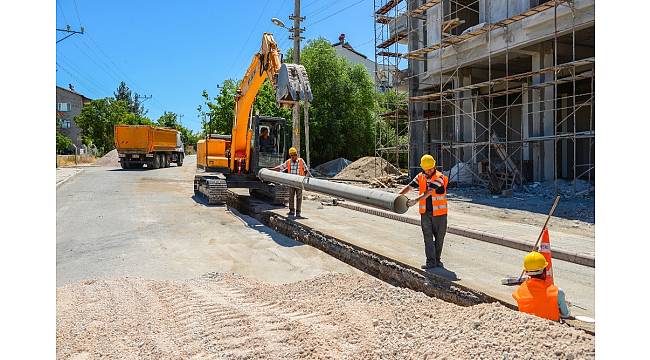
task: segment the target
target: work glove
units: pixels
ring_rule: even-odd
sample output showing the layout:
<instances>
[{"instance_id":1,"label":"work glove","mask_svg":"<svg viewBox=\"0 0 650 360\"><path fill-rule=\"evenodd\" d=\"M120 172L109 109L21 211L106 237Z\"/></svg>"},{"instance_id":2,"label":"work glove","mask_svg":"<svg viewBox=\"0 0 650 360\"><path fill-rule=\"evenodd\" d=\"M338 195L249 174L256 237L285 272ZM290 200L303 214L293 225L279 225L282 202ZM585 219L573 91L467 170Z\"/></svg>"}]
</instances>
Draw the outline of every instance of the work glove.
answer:
<instances>
[{"instance_id":1,"label":"work glove","mask_svg":"<svg viewBox=\"0 0 650 360\"><path fill-rule=\"evenodd\" d=\"M408 199L407 202L407 206L410 207L411 207L416 204L417 200L418 199Z\"/></svg>"}]
</instances>

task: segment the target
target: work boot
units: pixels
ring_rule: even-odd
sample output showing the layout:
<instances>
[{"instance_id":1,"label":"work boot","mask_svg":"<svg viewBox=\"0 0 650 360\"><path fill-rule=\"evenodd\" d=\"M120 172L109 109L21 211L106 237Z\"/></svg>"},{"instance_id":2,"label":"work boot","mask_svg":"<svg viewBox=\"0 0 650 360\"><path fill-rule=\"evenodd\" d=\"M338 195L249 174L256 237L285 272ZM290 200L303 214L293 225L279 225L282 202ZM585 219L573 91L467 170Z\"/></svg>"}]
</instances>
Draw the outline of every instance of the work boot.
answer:
<instances>
[{"instance_id":1,"label":"work boot","mask_svg":"<svg viewBox=\"0 0 650 360\"><path fill-rule=\"evenodd\" d=\"M427 263L422 265L421 264L421 268L424 270L427 270L435 268L436 266L432 264Z\"/></svg>"},{"instance_id":2,"label":"work boot","mask_svg":"<svg viewBox=\"0 0 650 360\"><path fill-rule=\"evenodd\" d=\"M444 268L444 266L443 262L439 261L437 261L437 263L436 267Z\"/></svg>"},{"instance_id":3,"label":"work boot","mask_svg":"<svg viewBox=\"0 0 650 360\"><path fill-rule=\"evenodd\" d=\"M295 218L296 217L297 218L301 218L301 213L300 212L296 212Z\"/></svg>"},{"instance_id":4,"label":"work boot","mask_svg":"<svg viewBox=\"0 0 650 360\"><path fill-rule=\"evenodd\" d=\"M294 210L290 210L287 214L289 216L294 216L295 212L294 214Z\"/></svg>"}]
</instances>

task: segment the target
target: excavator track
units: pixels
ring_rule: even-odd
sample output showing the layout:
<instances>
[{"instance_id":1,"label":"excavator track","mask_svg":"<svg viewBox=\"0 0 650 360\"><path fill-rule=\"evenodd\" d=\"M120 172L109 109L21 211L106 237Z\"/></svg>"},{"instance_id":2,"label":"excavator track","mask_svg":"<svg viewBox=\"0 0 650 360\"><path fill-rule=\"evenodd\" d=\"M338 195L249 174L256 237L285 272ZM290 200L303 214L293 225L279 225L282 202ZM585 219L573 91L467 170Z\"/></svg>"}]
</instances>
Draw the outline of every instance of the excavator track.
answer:
<instances>
[{"instance_id":1,"label":"excavator track","mask_svg":"<svg viewBox=\"0 0 650 360\"><path fill-rule=\"evenodd\" d=\"M194 189L195 195L199 196L207 200L208 204L225 204L230 194L227 187L226 180L215 177L208 177L196 176L194 182Z\"/></svg>"},{"instance_id":2,"label":"excavator track","mask_svg":"<svg viewBox=\"0 0 650 360\"><path fill-rule=\"evenodd\" d=\"M285 186L281 185L272 184L268 184L265 190L259 189L250 189L249 194L253 197L262 199L268 201L274 205L283 205L287 203L289 198L289 188Z\"/></svg>"}]
</instances>

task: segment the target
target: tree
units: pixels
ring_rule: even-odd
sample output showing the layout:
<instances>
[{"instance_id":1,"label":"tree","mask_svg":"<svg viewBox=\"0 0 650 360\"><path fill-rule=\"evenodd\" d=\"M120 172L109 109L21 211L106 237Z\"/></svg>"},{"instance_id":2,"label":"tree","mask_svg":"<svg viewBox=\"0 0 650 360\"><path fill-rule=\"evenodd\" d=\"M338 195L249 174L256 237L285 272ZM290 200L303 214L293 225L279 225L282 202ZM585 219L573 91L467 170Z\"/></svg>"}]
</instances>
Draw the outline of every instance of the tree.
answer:
<instances>
[{"instance_id":1,"label":"tree","mask_svg":"<svg viewBox=\"0 0 650 360\"><path fill-rule=\"evenodd\" d=\"M311 157L313 163L319 163L339 157L354 159L371 154L374 150L375 121L378 108L372 79L363 66L358 64L354 65L342 57L338 56L327 40L321 38L308 42L301 54L301 62L305 67L308 74L314 99L310 107L310 129Z\"/></svg>"},{"instance_id":2,"label":"tree","mask_svg":"<svg viewBox=\"0 0 650 360\"><path fill-rule=\"evenodd\" d=\"M234 80L228 79L221 84L219 93L215 98L211 100L207 90L203 90L202 95L204 103L197 108L200 117L206 117L203 126L203 133L210 132L220 134L230 134L234 117L234 108L235 102L234 98L237 87Z\"/></svg>"},{"instance_id":3,"label":"tree","mask_svg":"<svg viewBox=\"0 0 650 360\"><path fill-rule=\"evenodd\" d=\"M72 147L73 143L71 139L67 136L61 133L57 130L56 133L56 150L59 154L67 151Z\"/></svg>"},{"instance_id":4,"label":"tree","mask_svg":"<svg viewBox=\"0 0 650 360\"><path fill-rule=\"evenodd\" d=\"M126 101L127 105L128 111L140 117L144 117L147 113L149 111L145 109L144 106L140 100L141 96L137 93L132 94L131 90L129 88L124 81L121 81L117 89L114 93L114 98L117 100L121 100Z\"/></svg>"},{"instance_id":5,"label":"tree","mask_svg":"<svg viewBox=\"0 0 650 360\"><path fill-rule=\"evenodd\" d=\"M150 119L129 112L128 103L124 100L117 100L109 97L108 98L93 100L91 102L84 104L80 114L75 117L75 121L81 130L82 139L84 139L84 143L93 143L102 154L114 148L114 134L113 125L118 124L141 125L149 125L153 124Z\"/></svg>"}]
</instances>

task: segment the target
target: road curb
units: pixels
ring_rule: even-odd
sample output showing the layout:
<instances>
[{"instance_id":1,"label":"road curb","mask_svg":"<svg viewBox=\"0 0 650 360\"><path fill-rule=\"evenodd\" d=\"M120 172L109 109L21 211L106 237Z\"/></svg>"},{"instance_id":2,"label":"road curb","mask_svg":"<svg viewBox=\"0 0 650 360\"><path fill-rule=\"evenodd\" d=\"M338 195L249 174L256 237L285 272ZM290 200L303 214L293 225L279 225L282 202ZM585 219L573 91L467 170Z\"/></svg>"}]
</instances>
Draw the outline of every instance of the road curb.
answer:
<instances>
[{"instance_id":1,"label":"road curb","mask_svg":"<svg viewBox=\"0 0 650 360\"><path fill-rule=\"evenodd\" d=\"M507 247L527 252L531 250L532 244L519 240L496 235L478 230L453 226L448 226L447 232L453 234ZM420 226L420 220L409 216L392 213L381 210L344 202L338 202L337 205L348 209L366 213L406 223L413 225ZM589 267L595 268L595 257L583 254L567 251L562 249L554 248L552 250L553 258Z\"/></svg>"},{"instance_id":2,"label":"road curb","mask_svg":"<svg viewBox=\"0 0 650 360\"><path fill-rule=\"evenodd\" d=\"M69 176L61 181L56 183L56 188L57 188L63 184L68 181L72 178L76 177L76 176L84 171L84 169L80 169L80 171L76 172L73 174Z\"/></svg>"}]
</instances>

